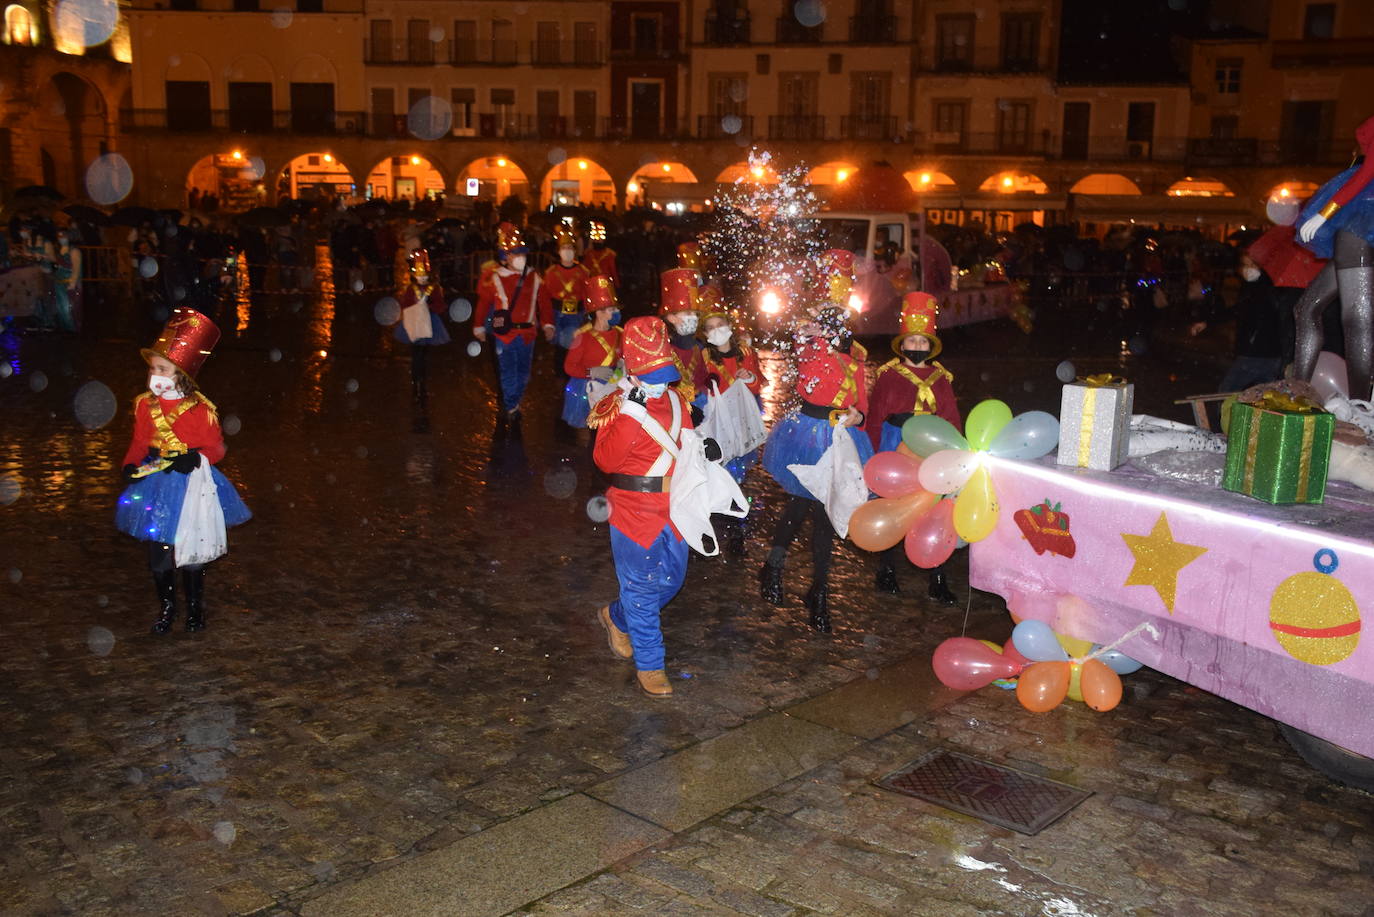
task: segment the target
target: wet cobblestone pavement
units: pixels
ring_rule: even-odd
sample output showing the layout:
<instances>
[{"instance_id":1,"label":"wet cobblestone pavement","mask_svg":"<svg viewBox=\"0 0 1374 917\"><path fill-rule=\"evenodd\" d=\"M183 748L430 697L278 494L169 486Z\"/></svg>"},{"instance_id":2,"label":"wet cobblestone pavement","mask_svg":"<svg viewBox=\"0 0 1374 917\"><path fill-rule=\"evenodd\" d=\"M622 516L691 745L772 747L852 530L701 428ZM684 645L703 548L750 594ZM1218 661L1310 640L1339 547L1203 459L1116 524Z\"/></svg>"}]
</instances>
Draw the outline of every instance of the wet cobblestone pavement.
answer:
<instances>
[{"instance_id":1,"label":"wet cobblestone pavement","mask_svg":"<svg viewBox=\"0 0 1374 917\"><path fill-rule=\"evenodd\" d=\"M683 593L665 615L668 667L678 694L665 703L640 696L628 668L610 660L592 612L616 591L605 526L589 519L586 503L600 491L584 443L556 428L560 382L541 356L521 436L496 435L491 366L464 353L465 336L434 354L428 411L411 406L406 354L372 318L372 303L277 297L221 322L227 334L201 379L231 434L225 469L256 514L207 573L208 631L150 636L155 603L141 550L112 527L118 464L143 371L137 352L157 330L122 306L92 315L83 339L7 336L1 343L13 372L0 383L0 549L0 723L0 908L7 914L291 914L556 800L578 799L609 779L911 659L963 629L963 611L927 607L921 575L904 573L904 597L874 596L871 559L848 545L832 573L838 633L823 639L804 628L805 547L793 548L789 605L777 610L757 599L754 574L774 518L776 489L757 471L746 488L755 501L749 561L693 558ZM995 688L913 709L897 730L855 740L821 764L541 899L520 901L529 914L1374 914L1374 797L1331 784L1300 761L1269 720L1157 674L1130 676L1127 703L1103 716L1075 704L1037 718ZM947 333L947 358L965 409L985 397L1003 397L1015 411L1058 408L1057 362L1071 355L1081 372L1123 371L1137 383L1138 410L1182 418L1170 399L1210 388L1220 365L1173 355L1119 356L1119 341L1047 327L1027 339L1006 322ZM1096 790L1096 796L1033 839L876 789L871 782L938 743ZM121 406L111 423L88 432L72 418L72 393L90 378L110 386ZM971 595L970 632L1003 640L1008 628L999 598ZM968 595L962 558L951 570L956 593Z\"/></svg>"}]
</instances>

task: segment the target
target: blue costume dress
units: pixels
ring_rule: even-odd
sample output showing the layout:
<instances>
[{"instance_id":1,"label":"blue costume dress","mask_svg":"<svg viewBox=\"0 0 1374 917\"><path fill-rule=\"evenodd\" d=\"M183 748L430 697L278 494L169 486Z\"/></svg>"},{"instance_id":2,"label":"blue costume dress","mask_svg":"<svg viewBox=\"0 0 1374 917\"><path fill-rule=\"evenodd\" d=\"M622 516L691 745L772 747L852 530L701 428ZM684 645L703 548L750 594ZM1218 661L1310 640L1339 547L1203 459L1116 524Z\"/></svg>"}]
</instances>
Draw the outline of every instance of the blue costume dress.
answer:
<instances>
[{"instance_id":1,"label":"blue costume dress","mask_svg":"<svg viewBox=\"0 0 1374 917\"><path fill-rule=\"evenodd\" d=\"M1347 230L1374 244L1374 182L1370 182L1354 198L1334 213L1319 227L1311 241L1305 243L1306 247L1319 257L1328 259L1332 257L1335 236L1341 230ZM1300 226L1308 219L1317 214L1362 166L1352 166L1326 182L1304 206L1296 225Z\"/></svg>"}]
</instances>

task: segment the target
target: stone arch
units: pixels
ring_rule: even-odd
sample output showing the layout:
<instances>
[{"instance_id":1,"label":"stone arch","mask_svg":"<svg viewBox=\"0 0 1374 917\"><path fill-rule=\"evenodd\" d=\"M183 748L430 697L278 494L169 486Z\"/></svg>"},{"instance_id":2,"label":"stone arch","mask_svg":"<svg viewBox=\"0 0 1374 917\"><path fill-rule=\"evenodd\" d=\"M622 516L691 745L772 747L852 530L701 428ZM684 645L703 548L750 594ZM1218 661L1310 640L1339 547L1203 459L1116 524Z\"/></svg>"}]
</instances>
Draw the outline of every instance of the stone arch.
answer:
<instances>
[{"instance_id":1,"label":"stone arch","mask_svg":"<svg viewBox=\"0 0 1374 917\"><path fill-rule=\"evenodd\" d=\"M284 178L287 196L298 199L341 198L351 198L358 194L357 180L349 167L329 150L315 150L294 156L276 171L279 191Z\"/></svg>"},{"instance_id":2,"label":"stone arch","mask_svg":"<svg viewBox=\"0 0 1374 917\"><path fill-rule=\"evenodd\" d=\"M1136 196L1141 195L1141 189L1134 181L1119 173L1091 173L1082 177L1069 188L1069 193L1093 195Z\"/></svg>"},{"instance_id":3,"label":"stone arch","mask_svg":"<svg viewBox=\"0 0 1374 917\"><path fill-rule=\"evenodd\" d=\"M214 195L219 209L230 212L240 212L268 202L265 179L268 173L262 159L237 148L226 152L219 152L202 155L187 169L183 193L183 201L193 188L199 191L201 196Z\"/></svg>"},{"instance_id":4,"label":"stone arch","mask_svg":"<svg viewBox=\"0 0 1374 917\"><path fill-rule=\"evenodd\" d=\"M718 173L715 180L717 184L732 184L738 181L749 181L767 184L774 184L778 182L777 170L770 165L758 164L752 164L747 161L740 161L727 166Z\"/></svg>"},{"instance_id":5,"label":"stone arch","mask_svg":"<svg viewBox=\"0 0 1374 917\"><path fill-rule=\"evenodd\" d=\"M530 185L529 172L510 156L505 154L496 154L471 160L460 170L456 178L455 193L493 202L497 205L512 196L527 200ZM469 179L477 180L478 194L466 195L466 184Z\"/></svg>"},{"instance_id":6,"label":"stone arch","mask_svg":"<svg viewBox=\"0 0 1374 917\"><path fill-rule=\"evenodd\" d=\"M811 168L808 172L806 178L807 183L814 186L830 186L843 183L859 168L852 163L838 160L826 162Z\"/></svg>"},{"instance_id":7,"label":"stone arch","mask_svg":"<svg viewBox=\"0 0 1374 917\"><path fill-rule=\"evenodd\" d=\"M333 63L321 55L312 53L299 58L293 65L289 76L290 82L317 83L327 83L338 84L337 71Z\"/></svg>"},{"instance_id":8,"label":"stone arch","mask_svg":"<svg viewBox=\"0 0 1374 917\"><path fill-rule=\"evenodd\" d=\"M949 174L933 167L927 167L905 171L904 177L914 190L920 193L926 193L957 190L957 182Z\"/></svg>"},{"instance_id":9,"label":"stone arch","mask_svg":"<svg viewBox=\"0 0 1374 917\"><path fill-rule=\"evenodd\" d=\"M364 189L360 192L368 196L395 200L404 199L419 200L431 195L446 193L449 187L438 164L417 151L403 151L384 157L373 165L363 178Z\"/></svg>"},{"instance_id":10,"label":"stone arch","mask_svg":"<svg viewBox=\"0 0 1374 917\"><path fill-rule=\"evenodd\" d=\"M85 172L88 164L108 148L109 136L108 106L101 90L83 77L66 70L57 70L42 84L32 122L40 146L52 160L44 165L44 172L50 172L57 188L70 196L85 197Z\"/></svg>"},{"instance_id":11,"label":"stone arch","mask_svg":"<svg viewBox=\"0 0 1374 917\"><path fill-rule=\"evenodd\" d=\"M992 175L983 181L979 187L979 191L1005 193L1025 193L1044 194L1048 193L1049 187L1041 178L1031 173L1020 172L1015 170L1007 170Z\"/></svg>"},{"instance_id":12,"label":"stone arch","mask_svg":"<svg viewBox=\"0 0 1374 917\"><path fill-rule=\"evenodd\" d=\"M652 203L655 188L665 184L696 184L697 178L694 172L683 162L676 160L654 160L646 162L642 162L631 176L625 187L625 199L628 204L636 200L646 203Z\"/></svg>"},{"instance_id":13,"label":"stone arch","mask_svg":"<svg viewBox=\"0 0 1374 917\"><path fill-rule=\"evenodd\" d=\"M212 69L206 60L199 55L192 52L180 52L169 57L166 69L164 73L164 79L171 81L197 81L212 82Z\"/></svg>"},{"instance_id":14,"label":"stone arch","mask_svg":"<svg viewBox=\"0 0 1374 917\"><path fill-rule=\"evenodd\" d=\"M277 75L270 62L259 54L249 53L238 56L231 64L226 67L224 75L227 81L234 82L264 82L276 84Z\"/></svg>"},{"instance_id":15,"label":"stone arch","mask_svg":"<svg viewBox=\"0 0 1374 917\"><path fill-rule=\"evenodd\" d=\"M576 204L604 204L612 208L616 207L617 198L615 182L607 168L591 157L581 156L569 156L562 162L551 167L544 176L540 184L539 202L542 207Z\"/></svg>"}]
</instances>

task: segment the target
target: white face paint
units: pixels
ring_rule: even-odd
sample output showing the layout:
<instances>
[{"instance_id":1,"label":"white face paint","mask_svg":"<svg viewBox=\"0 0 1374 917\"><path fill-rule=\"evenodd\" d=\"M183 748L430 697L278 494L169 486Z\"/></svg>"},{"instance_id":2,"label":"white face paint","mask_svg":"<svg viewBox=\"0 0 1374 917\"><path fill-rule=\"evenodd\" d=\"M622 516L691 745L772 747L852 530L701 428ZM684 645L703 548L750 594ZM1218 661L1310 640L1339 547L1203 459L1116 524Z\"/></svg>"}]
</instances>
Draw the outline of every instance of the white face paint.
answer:
<instances>
[{"instance_id":1,"label":"white face paint","mask_svg":"<svg viewBox=\"0 0 1374 917\"><path fill-rule=\"evenodd\" d=\"M709 331L706 336L709 343L717 348L724 348L729 344L732 332L730 326L726 325L721 325Z\"/></svg>"},{"instance_id":2,"label":"white face paint","mask_svg":"<svg viewBox=\"0 0 1374 917\"><path fill-rule=\"evenodd\" d=\"M698 317L696 313L692 312L680 312L671 314L670 319L680 335L689 335L696 332L698 325Z\"/></svg>"},{"instance_id":3,"label":"white face paint","mask_svg":"<svg viewBox=\"0 0 1374 917\"><path fill-rule=\"evenodd\" d=\"M149 391L159 398L173 398L182 397L181 393L177 390L175 378L156 374L150 374L148 378L148 385Z\"/></svg>"},{"instance_id":4,"label":"white face paint","mask_svg":"<svg viewBox=\"0 0 1374 917\"><path fill-rule=\"evenodd\" d=\"M522 254L516 254L509 257L508 262L508 266L515 272L520 273L524 271L527 261L526 255Z\"/></svg>"}]
</instances>

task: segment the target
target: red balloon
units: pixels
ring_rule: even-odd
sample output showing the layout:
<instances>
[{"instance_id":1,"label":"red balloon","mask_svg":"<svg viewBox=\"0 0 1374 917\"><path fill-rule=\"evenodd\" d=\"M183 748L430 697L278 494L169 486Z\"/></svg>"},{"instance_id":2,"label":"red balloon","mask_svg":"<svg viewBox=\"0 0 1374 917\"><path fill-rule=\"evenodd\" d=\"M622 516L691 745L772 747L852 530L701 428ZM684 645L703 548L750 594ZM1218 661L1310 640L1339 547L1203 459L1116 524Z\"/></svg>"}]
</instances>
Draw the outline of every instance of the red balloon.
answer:
<instances>
[{"instance_id":1,"label":"red balloon","mask_svg":"<svg viewBox=\"0 0 1374 917\"><path fill-rule=\"evenodd\" d=\"M1012 661L1016 666L1016 674L1018 674L1031 664L1030 660L1019 652L1010 638L1008 639L1002 648L1002 655Z\"/></svg>"},{"instance_id":2,"label":"red balloon","mask_svg":"<svg viewBox=\"0 0 1374 917\"><path fill-rule=\"evenodd\" d=\"M894 451L877 452L864 466L864 476L867 487L880 497L901 497L920 489L919 477L920 459Z\"/></svg>"},{"instance_id":3,"label":"red balloon","mask_svg":"<svg viewBox=\"0 0 1374 917\"><path fill-rule=\"evenodd\" d=\"M977 639L966 637L956 637L944 641L937 647L932 662L935 673L943 685L959 690L974 690L984 687L996 679L1013 677L1018 669L1015 663Z\"/></svg>"},{"instance_id":4,"label":"red balloon","mask_svg":"<svg viewBox=\"0 0 1374 917\"><path fill-rule=\"evenodd\" d=\"M957 537L952 522L954 502L948 499L942 499L928 512L916 519L905 538L905 551L910 561L917 566L928 569L936 568L950 557L957 543Z\"/></svg>"}]
</instances>

